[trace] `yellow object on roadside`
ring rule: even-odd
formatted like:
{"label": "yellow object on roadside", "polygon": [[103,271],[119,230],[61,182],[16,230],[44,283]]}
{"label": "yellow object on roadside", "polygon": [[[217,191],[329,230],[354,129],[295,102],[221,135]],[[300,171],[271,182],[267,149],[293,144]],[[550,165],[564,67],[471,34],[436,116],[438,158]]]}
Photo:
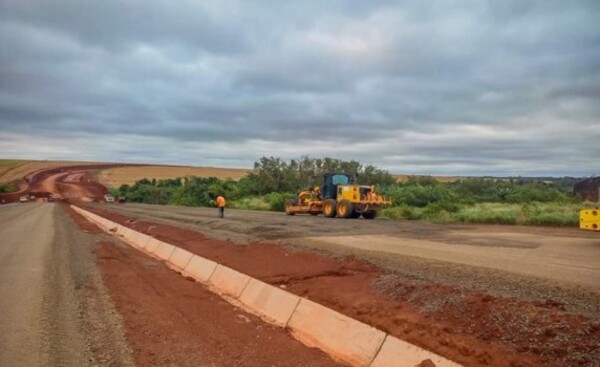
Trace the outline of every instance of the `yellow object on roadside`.
{"label": "yellow object on roadside", "polygon": [[595,208],[593,209],[584,209],[580,211],[580,229],[596,231],[600,231],[600,208]]}

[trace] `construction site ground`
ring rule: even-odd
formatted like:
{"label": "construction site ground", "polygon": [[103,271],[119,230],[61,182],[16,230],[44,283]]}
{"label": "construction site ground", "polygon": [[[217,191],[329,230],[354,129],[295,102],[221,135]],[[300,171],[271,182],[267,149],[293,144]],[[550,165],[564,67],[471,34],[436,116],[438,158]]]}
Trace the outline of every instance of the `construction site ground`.
{"label": "construction site ground", "polygon": [[228,210],[224,220],[217,218],[216,209],[161,206],[133,204],[119,205],[92,204],[87,207],[106,217],[156,237],[323,304],[427,349],[469,366],[521,366],[550,365],[594,366],[600,359],[600,271],[600,240],[592,234],[570,229],[553,229],[524,227],[439,225],[421,222],[409,222],[330,219],[307,216],[286,216],[280,213]]}
{"label": "construction site ground", "polygon": [[[225,219],[218,219],[216,209],[99,203],[107,189],[96,181],[91,166],[35,172],[22,192],[37,193],[37,202],[51,194],[120,223],[310,299],[466,366],[600,366],[600,238],[597,233],[555,228],[471,225],[443,225],[407,221],[332,219],[279,213],[227,210]],[[63,203],[10,204],[0,206],[0,272],[3,297],[0,301],[0,365],[45,365],[232,366],[332,366],[339,364],[318,350],[301,345],[286,330],[273,327],[216,296],[199,283],[193,282],[109,235],[103,233]]]}

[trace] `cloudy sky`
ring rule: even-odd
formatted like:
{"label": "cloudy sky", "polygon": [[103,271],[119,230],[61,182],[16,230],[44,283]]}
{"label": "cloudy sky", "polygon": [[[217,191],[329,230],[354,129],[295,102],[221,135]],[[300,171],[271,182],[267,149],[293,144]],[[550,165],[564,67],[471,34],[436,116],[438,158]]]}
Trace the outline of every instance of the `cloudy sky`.
{"label": "cloudy sky", "polygon": [[246,167],[263,155],[291,158],[306,155],[355,159],[399,173],[523,175],[600,175],[600,1],[504,0],[325,1],[133,0],[0,0],[0,157],[137,162]]}

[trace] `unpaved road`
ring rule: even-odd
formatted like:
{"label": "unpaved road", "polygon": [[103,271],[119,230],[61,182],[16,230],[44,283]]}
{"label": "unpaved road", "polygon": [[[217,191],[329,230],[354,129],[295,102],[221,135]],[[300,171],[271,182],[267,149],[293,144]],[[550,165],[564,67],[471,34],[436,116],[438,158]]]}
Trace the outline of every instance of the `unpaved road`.
{"label": "unpaved road", "polygon": [[118,320],[106,295],[89,250],[90,236],[76,230],[64,212],[56,204],[25,204],[0,207],[0,326],[0,366],[87,366],[132,365],[128,349],[122,338]]}
{"label": "unpaved road", "polygon": [[202,286],[183,277],[169,269],[163,264],[102,233],[98,228],[74,214],[66,207],[56,202],[0,205],[0,341],[0,366],[249,366],[307,366],[342,367],[322,352],[302,345],[283,329],[277,328],[231,305]]}
{"label": "unpaved road", "polygon": [[384,259],[397,255],[430,261],[464,265],[501,271],[523,276],[530,276],[569,286],[579,286],[587,288],[600,294],[600,236],[596,233],[583,232],[576,229],[478,225],[439,225],[421,222],[379,220],[350,220],[305,216],[287,216],[280,213],[232,210],[227,210],[225,221],[218,220],[215,209],[133,204],[121,205],[115,205],[110,208],[127,215],[187,226],[199,230],[212,237],[231,240],[235,242],[246,242],[256,240],[283,240],[287,242],[325,247],[350,248],[379,254]]}

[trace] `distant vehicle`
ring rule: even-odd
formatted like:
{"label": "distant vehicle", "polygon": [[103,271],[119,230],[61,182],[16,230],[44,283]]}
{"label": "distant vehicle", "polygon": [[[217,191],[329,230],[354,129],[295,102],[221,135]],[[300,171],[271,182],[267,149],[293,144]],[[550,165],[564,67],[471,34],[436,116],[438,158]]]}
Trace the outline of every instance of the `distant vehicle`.
{"label": "distant vehicle", "polygon": [[331,218],[337,216],[341,218],[358,218],[361,216],[365,219],[374,219],[381,208],[392,204],[391,200],[375,192],[375,186],[358,185],[354,176],[346,173],[339,173],[332,172],[323,174],[323,185],[319,186],[300,192],[295,199],[286,202],[285,209],[286,214],[291,215],[306,213],[312,215],[317,215],[321,213],[326,217]]}
{"label": "distant vehicle", "polygon": [[53,196],[49,196],[47,200],[49,202],[54,202],[55,200]]}
{"label": "distant vehicle", "polygon": [[19,198],[19,202],[24,203],[28,202],[29,200],[27,196],[22,196]]}
{"label": "distant vehicle", "polygon": [[115,201],[115,200],[114,196],[110,195],[111,194],[106,194],[104,197],[104,198],[107,203],[111,203]]}
{"label": "distant vehicle", "polygon": [[33,201],[34,200],[36,199],[36,196],[34,195],[32,195],[28,198]]}
{"label": "distant vehicle", "polygon": [[118,198],[118,203],[123,204],[127,201],[126,200],[124,196],[123,198],[122,196]]}

